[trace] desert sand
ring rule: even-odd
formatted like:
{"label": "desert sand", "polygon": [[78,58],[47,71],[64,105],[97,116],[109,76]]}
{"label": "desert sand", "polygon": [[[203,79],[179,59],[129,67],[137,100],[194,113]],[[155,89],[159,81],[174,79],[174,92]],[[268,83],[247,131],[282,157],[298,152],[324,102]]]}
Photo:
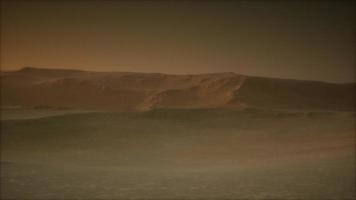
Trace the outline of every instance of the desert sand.
{"label": "desert sand", "polygon": [[6,199],[355,199],[355,84],[339,84],[246,76],[233,73],[182,75],[153,74],[121,72],[92,72],[72,70],[54,70],[30,68],[17,71],[1,73],[2,104],[1,119],[1,198]]}

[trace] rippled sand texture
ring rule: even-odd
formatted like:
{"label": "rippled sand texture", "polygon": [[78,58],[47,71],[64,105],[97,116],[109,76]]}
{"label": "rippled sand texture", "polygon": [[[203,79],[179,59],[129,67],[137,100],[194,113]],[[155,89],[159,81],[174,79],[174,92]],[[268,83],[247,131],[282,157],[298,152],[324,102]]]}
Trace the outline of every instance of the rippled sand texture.
{"label": "rippled sand texture", "polygon": [[83,113],[52,116],[33,119],[3,120],[1,134],[1,198],[8,199],[186,199],[269,199],[273,198],[286,199],[355,199],[355,114],[351,112],[303,112],[248,109],[237,111],[218,109],[182,110],[162,109],[145,112],[133,113]]}

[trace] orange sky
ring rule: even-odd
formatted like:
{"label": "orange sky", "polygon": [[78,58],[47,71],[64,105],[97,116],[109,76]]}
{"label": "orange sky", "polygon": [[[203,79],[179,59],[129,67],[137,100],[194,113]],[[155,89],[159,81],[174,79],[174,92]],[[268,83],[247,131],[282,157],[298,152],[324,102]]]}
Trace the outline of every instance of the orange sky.
{"label": "orange sky", "polygon": [[174,1],[167,2],[161,1],[30,1],[1,1],[1,70],[19,69],[24,66],[55,68],[69,68],[102,71],[127,71],[181,73],[233,72],[250,75],[343,82],[355,81],[355,59],[354,52],[355,14],[353,2],[301,1],[282,2],[276,1],[218,1],[200,2],[186,1],[182,2]]}

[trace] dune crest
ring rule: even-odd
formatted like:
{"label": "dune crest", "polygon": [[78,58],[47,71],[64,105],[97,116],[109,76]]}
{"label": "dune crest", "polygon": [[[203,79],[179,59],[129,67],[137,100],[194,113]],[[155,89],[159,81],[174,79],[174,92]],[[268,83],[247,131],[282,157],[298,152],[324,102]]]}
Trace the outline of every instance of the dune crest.
{"label": "dune crest", "polygon": [[221,73],[186,75],[174,75],[155,73],[109,72],[93,72],[76,70],[54,69],[46,69],[26,67],[18,71],[6,72],[1,73],[2,94],[1,98],[3,106],[36,107],[40,106],[53,107],[63,107],[87,109],[131,111],[144,111],[159,108],[175,108],[179,109],[212,108],[240,109],[246,107],[259,107],[271,109],[310,109],[333,110],[354,110],[355,94],[355,84],[335,84],[310,81],[304,81],[244,76],[233,73]]}

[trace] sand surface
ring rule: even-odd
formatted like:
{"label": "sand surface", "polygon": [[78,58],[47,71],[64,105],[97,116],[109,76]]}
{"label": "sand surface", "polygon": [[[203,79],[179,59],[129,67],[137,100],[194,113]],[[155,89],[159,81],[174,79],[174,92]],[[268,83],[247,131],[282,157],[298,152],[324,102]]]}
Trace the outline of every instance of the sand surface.
{"label": "sand surface", "polygon": [[50,116],[32,119],[3,120],[1,132],[1,198],[8,199],[277,199],[355,199],[355,114],[351,112],[293,112],[252,109],[237,111],[213,109],[178,110],[164,109],[140,113],[124,112],[81,113]]}

